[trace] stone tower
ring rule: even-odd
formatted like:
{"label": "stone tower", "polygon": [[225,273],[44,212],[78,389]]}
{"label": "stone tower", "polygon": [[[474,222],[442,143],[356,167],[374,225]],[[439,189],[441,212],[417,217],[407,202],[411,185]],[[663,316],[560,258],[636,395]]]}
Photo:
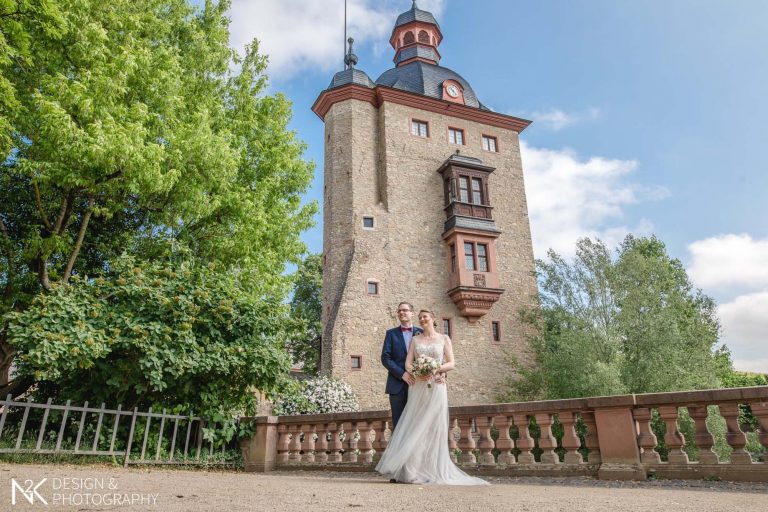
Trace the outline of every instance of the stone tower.
{"label": "stone tower", "polygon": [[439,65],[442,34],[434,15],[417,7],[415,0],[412,8],[398,17],[389,40],[395,51],[394,66],[375,81],[358,68],[351,41],[345,70],[337,73],[312,107],[325,124],[323,325],[322,370],[351,384],[365,409],[389,407],[384,390],[386,371],[379,361],[385,330],[397,325],[396,308],[401,300],[432,310],[438,315],[439,331],[450,331],[458,368],[449,375],[449,399],[451,406],[493,402],[510,372],[507,355],[512,354],[524,362],[529,360],[529,347],[518,314],[520,307],[535,304],[536,285],[518,136],[531,122],[492,111],[481,103],[469,83],[457,73]]}

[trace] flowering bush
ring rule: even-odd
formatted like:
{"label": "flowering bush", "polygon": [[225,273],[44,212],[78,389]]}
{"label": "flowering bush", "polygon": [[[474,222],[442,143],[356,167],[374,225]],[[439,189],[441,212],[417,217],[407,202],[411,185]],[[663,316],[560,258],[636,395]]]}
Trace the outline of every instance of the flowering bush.
{"label": "flowering bush", "polygon": [[358,400],[348,383],[323,376],[301,382],[298,386],[280,395],[275,401],[272,414],[277,415],[289,415],[312,414],[360,411]]}

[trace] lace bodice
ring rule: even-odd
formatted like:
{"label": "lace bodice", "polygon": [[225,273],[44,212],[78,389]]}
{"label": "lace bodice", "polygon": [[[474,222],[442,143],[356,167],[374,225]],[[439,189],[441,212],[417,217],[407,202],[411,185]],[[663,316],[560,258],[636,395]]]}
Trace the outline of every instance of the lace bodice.
{"label": "lace bodice", "polygon": [[445,335],[439,335],[435,341],[425,343],[421,341],[424,335],[415,337],[412,339],[416,342],[415,349],[415,353],[418,355],[423,355],[439,361],[443,364],[444,354]]}

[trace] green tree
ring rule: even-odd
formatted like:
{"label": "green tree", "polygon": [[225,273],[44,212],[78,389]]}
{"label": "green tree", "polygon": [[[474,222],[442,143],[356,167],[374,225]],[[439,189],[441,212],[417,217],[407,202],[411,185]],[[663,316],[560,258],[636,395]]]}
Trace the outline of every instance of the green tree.
{"label": "green tree", "polygon": [[537,261],[541,309],[524,312],[524,318],[535,327],[536,335],[531,338],[537,364],[529,368],[512,361],[517,374],[509,380],[509,391],[502,399],[564,398],[626,393],[636,393],[717,387],[717,357],[713,351],[718,340],[719,325],[713,300],[693,288],[681,263],[669,257],[663,243],[655,237],[639,238],[628,236],[616,251],[615,258],[602,242],[583,239],[578,242],[572,264],[553,251],[548,252],[549,261]]}
{"label": "green tree", "polygon": [[216,264],[202,264],[180,256],[164,262],[138,262],[135,258],[124,256],[116,260],[109,271],[89,279],[73,276],[73,286],[58,286],[50,293],[37,295],[26,311],[8,314],[10,336],[22,354],[18,361],[18,373],[33,377],[37,384],[35,393],[59,401],[120,403],[125,408],[169,407],[179,412],[193,411],[206,417],[232,417],[238,413],[254,413],[256,408],[256,388],[270,395],[278,390],[291,364],[284,347],[287,306],[275,300],[261,300],[248,293],[238,273],[221,271]]}
{"label": "green tree", "polygon": [[303,363],[303,373],[316,374],[319,366],[322,335],[321,315],[322,311],[322,254],[309,254],[299,266],[296,275],[296,282],[291,303],[291,316],[294,323],[294,331],[288,342],[288,349],[296,363]]}
{"label": "green tree", "polygon": [[298,263],[305,250],[298,234],[310,226],[315,204],[301,206],[301,195],[310,184],[313,166],[301,158],[305,148],[287,128],[292,106],[282,95],[266,95],[265,60],[254,41],[240,57],[228,47],[227,1],[208,2],[199,10],[187,0],[49,0],[41,2],[0,0],[0,44],[9,49],[0,59],[0,87],[13,93],[2,99],[3,149],[0,179],[0,301],[0,314],[7,319],[0,326],[0,394],[20,394],[32,384],[27,373],[13,379],[9,370],[18,350],[30,350],[29,345],[15,344],[8,328],[7,312],[24,312],[38,293],[56,293],[59,286],[82,287],[87,280],[71,281],[74,275],[95,275],[110,268],[124,251],[143,262],[168,258],[172,246],[196,260],[217,262],[221,272],[237,272],[240,284],[254,297],[269,303],[285,300],[291,284],[283,269],[287,262]]}

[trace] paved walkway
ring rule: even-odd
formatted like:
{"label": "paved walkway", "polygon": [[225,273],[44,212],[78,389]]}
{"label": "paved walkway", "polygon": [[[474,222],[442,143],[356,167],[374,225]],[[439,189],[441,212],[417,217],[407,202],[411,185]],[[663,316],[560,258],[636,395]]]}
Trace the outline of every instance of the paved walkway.
{"label": "paved walkway", "polygon": [[[471,511],[639,511],[714,511],[765,512],[768,508],[768,484],[665,481],[641,482],[607,482],[584,478],[487,478],[493,485],[489,487],[447,487],[391,484],[372,474],[301,472],[286,472],[256,474],[148,468],[127,469],[104,466],[14,465],[0,463],[0,510],[80,510],[245,511],[321,511],[364,510],[389,512],[411,510],[422,512]],[[47,507],[37,500],[32,506],[17,489],[15,506],[11,505],[12,478],[25,489],[43,482],[36,490],[48,503]]]}

